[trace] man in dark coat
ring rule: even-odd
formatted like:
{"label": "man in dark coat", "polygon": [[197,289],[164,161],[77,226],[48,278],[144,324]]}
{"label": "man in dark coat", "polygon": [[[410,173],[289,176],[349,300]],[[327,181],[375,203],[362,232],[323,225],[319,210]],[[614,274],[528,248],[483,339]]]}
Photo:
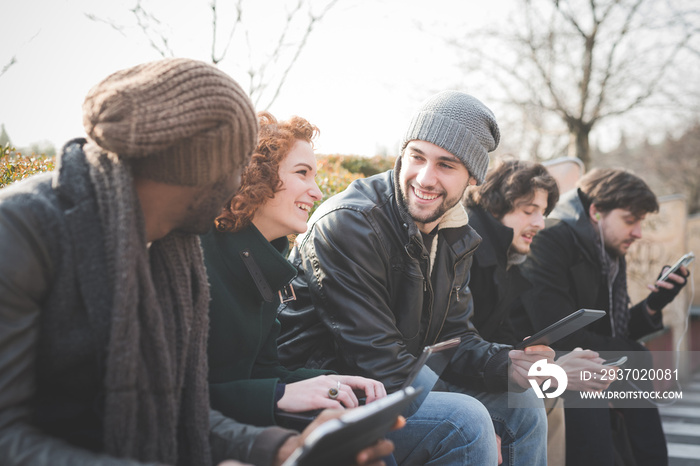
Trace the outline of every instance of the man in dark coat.
{"label": "man in dark coat", "polygon": [[[564,194],[548,220],[548,226],[534,238],[530,258],[521,266],[524,276],[532,282],[534,288],[523,297],[523,306],[515,317],[522,336],[544,327],[580,308],[607,310],[608,315],[554,344],[555,349],[570,350],[581,347],[597,351],[618,351],[627,355],[633,368],[651,365],[649,351],[636,340],[662,328],[662,308],[674,299],[686,282],[689,272],[683,267],[667,281],[657,281],[646,299],[630,308],[627,287],[625,255],[634,241],[641,238],[641,224],[647,214],[658,211],[657,198],[642,179],[623,169],[594,169],[579,180],[578,189]],[[611,429],[611,413],[606,404],[601,409],[578,409],[566,398],[567,465],[612,465],[615,457]],[[657,408],[649,409],[621,409],[622,415],[637,464],[661,465],[667,463],[666,445]]]}

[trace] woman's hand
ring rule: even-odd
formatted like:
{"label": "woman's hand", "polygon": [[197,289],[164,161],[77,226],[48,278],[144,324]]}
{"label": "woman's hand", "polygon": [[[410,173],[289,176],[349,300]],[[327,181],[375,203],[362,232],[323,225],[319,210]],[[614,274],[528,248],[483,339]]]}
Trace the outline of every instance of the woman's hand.
{"label": "woman's hand", "polygon": [[[305,380],[286,385],[284,394],[277,404],[278,409],[289,412],[302,412],[315,409],[338,408],[350,408],[360,406],[357,397],[352,389],[362,390],[366,395],[368,403],[375,400],[386,396],[386,391],[382,383],[368,378],[352,376],[325,375]],[[331,392],[337,390],[337,397],[331,398]]]}
{"label": "woman's hand", "polygon": [[387,396],[385,388],[383,384],[377,380],[356,376],[334,375],[330,375],[329,377],[341,382],[341,386],[347,385],[356,391],[360,391],[364,392],[366,399],[366,403],[370,403],[379,399]]}

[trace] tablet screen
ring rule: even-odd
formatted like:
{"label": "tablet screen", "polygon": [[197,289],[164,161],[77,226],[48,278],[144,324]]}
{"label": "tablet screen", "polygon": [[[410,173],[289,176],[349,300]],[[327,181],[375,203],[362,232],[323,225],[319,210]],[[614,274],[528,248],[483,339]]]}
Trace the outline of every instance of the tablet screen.
{"label": "tablet screen", "polygon": [[522,349],[529,346],[542,344],[548,346],[607,314],[601,310],[580,309],[558,321],[532,336],[520,342],[513,347],[516,349]]}

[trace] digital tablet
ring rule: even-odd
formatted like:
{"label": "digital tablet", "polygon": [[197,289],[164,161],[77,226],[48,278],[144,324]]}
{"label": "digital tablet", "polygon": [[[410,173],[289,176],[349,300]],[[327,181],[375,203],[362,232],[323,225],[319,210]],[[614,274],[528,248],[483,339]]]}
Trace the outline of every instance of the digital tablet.
{"label": "digital tablet", "polygon": [[596,320],[606,315],[606,312],[601,310],[580,309],[556,322],[526,339],[518,343],[513,347],[516,349],[524,349],[525,347],[542,344],[548,346],[566,336],[578,330]]}
{"label": "digital tablet", "polygon": [[395,424],[399,415],[410,402],[422,391],[409,387],[367,405],[352,409],[338,418],[329,421],[322,424],[309,434],[304,443],[284,462],[283,466],[338,466],[354,464],[356,454],[361,450],[373,444],[385,436]]}

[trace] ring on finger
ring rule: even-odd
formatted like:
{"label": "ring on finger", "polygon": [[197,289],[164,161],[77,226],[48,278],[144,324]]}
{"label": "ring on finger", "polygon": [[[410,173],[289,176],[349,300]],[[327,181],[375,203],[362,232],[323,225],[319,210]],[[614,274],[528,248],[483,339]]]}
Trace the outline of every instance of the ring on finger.
{"label": "ring on finger", "polygon": [[333,387],[328,390],[328,397],[331,399],[335,400],[339,396],[341,384],[339,380],[337,383],[337,387]]}

